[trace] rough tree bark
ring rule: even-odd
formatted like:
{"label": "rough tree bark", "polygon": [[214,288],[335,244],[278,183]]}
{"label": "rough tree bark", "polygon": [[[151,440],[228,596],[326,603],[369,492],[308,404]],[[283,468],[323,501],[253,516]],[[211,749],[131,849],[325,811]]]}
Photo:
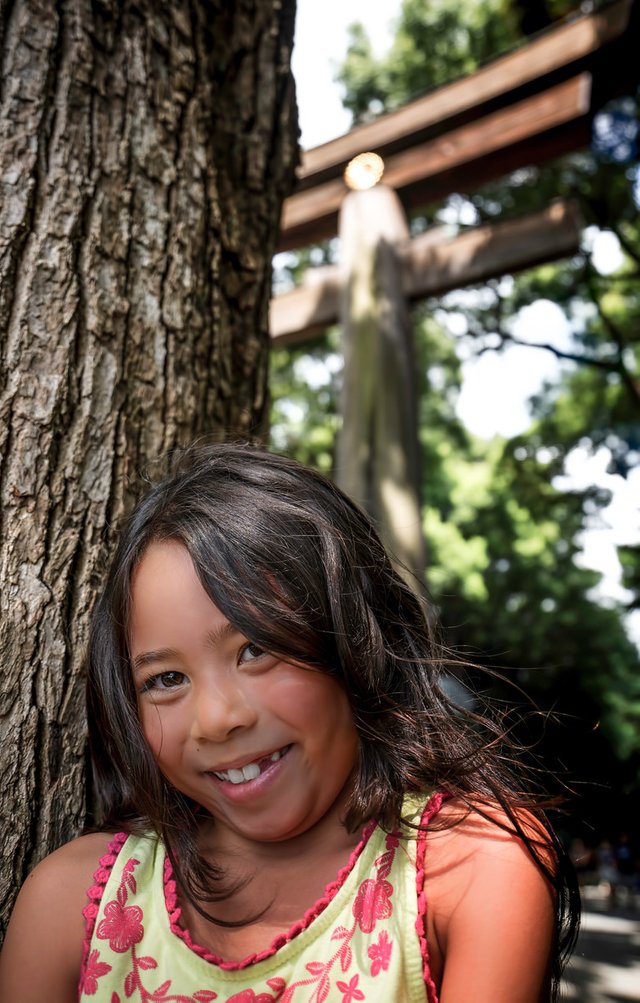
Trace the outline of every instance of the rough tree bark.
{"label": "rough tree bark", "polygon": [[270,266],[282,199],[289,190],[297,152],[295,98],[289,67],[295,0],[138,0],[0,0],[0,745],[2,761],[0,772],[0,909],[4,918],[26,873],[42,855],[77,833],[83,819],[84,734],[81,668],[88,617],[115,526],[130,503],[136,474],[149,459],[203,432],[259,434],[265,414]]}

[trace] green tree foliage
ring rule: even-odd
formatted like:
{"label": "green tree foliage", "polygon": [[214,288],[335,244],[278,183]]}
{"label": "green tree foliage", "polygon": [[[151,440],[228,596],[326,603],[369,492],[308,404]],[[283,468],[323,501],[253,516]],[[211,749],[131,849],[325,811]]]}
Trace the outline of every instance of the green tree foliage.
{"label": "green tree foliage", "polygon": [[378,62],[374,57],[366,31],[357,23],[351,26],[348,55],[336,78],[345,86],[344,104],[352,113],[355,121],[362,121],[380,112],[404,103],[409,99],[456,78],[470,73],[490,57],[512,46],[517,38],[517,22],[508,0],[486,0],[482,3],[466,3],[464,19],[456,0],[430,0],[418,3],[413,0],[405,0],[392,46],[387,56]]}
{"label": "green tree foliage", "polygon": [[339,384],[335,377],[340,373],[342,366],[339,331],[335,328],[301,347],[275,350],[271,354],[270,385],[272,401],[270,434],[272,447],[328,474],[333,471],[335,442],[340,423],[338,412]]}
{"label": "green tree foliage", "polygon": [[[357,122],[404,103],[409,99],[457,78],[471,73],[484,63],[523,42],[523,21],[530,20],[532,4],[523,1],[522,5],[506,0],[422,0],[404,0],[391,49],[382,59],[376,61],[365,29],[358,22],[351,26],[348,53],[336,79],[345,86],[344,104]],[[574,4],[565,0],[542,4],[544,11],[535,18],[535,28],[544,27],[554,19],[567,13]]]}
{"label": "green tree foliage", "polygon": [[[610,450],[611,470],[624,476],[640,462],[640,281],[640,227],[637,209],[638,165],[600,161],[591,151],[581,151],[548,166],[532,166],[477,190],[453,194],[446,203],[428,206],[412,221],[416,229],[444,220],[458,227],[535,210],[560,194],[579,198],[588,225],[615,232],[625,257],[617,273],[603,277],[595,267],[587,234],[582,252],[571,259],[535,268],[509,281],[495,281],[475,295],[454,293],[414,310],[421,380],[420,416],[429,583],[449,639],[472,658],[494,665],[530,693],[542,710],[555,710],[562,724],[543,727],[542,753],[547,763],[566,768],[568,777],[586,777],[603,785],[596,795],[592,786],[581,810],[597,826],[604,798],[614,819],[624,803],[620,790],[637,797],[640,786],[640,681],[637,670],[638,652],[625,633],[620,605],[603,605],[593,597],[600,575],[580,565],[580,533],[608,500],[606,491],[560,489],[565,458],[577,446]],[[339,75],[356,122],[472,70],[501,51],[520,43],[533,6],[498,0],[404,0],[395,41],[386,57],[376,61],[363,28],[354,25],[350,50]],[[553,352],[562,362],[557,381],[543,388],[532,403],[534,417],[527,432],[509,441],[474,441],[455,414],[460,382],[459,347],[474,351],[501,350],[518,341],[517,319],[523,308],[545,298],[562,308],[572,337],[567,346],[551,342],[537,351]],[[339,337],[335,330],[310,346],[274,353],[272,375],[274,445],[330,471],[340,384]],[[640,606],[640,547],[621,549],[624,583],[631,591],[630,609]],[[537,4],[537,26],[566,13],[569,3]]]}

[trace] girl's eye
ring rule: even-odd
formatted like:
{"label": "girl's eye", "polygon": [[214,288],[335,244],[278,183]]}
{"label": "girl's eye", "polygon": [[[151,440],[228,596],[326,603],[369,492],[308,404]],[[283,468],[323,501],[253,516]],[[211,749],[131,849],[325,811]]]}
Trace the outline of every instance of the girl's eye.
{"label": "girl's eye", "polygon": [[152,690],[161,691],[165,691],[173,689],[183,684],[186,678],[183,673],[176,671],[170,671],[151,676],[145,681],[141,688],[141,692],[148,692]]}
{"label": "girl's eye", "polygon": [[248,663],[265,656],[267,653],[257,645],[249,642],[240,650],[239,661],[241,663]]}

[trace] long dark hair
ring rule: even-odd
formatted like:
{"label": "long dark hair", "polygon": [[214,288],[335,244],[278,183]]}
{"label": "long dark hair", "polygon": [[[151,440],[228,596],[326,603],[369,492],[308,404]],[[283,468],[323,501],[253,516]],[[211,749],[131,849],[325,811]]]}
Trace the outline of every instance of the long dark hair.
{"label": "long dark hair", "polygon": [[[569,949],[575,936],[577,893],[564,852],[544,820],[541,800],[516,765],[514,748],[499,721],[462,708],[449,699],[442,681],[451,660],[439,643],[423,602],[395,570],[368,517],[328,479],[292,460],[249,446],[200,444],[172,456],[168,474],[147,493],[125,527],[94,615],[89,647],[87,695],[90,739],[101,825],[134,831],[153,830],[162,836],[188,898],[212,902],[226,894],[219,871],[201,859],[197,845],[198,821],[196,807],[163,778],[145,741],[138,718],[127,637],[132,574],[150,542],[174,539],[186,546],[205,591],[234,626],[259,647],[331,674],[346,688],[360,742],[357,772],[344,823],[351,832],[374,817],[386,829],[398,828],[404,793],[443,789],[473,810],[485,813],[498,803],[534,858],[556,889],[559,914],[557,960]],[[522,830],[521,808],[541,818],[541,841]],[[548,867],[549,847],[555,852],[556,866]]]}

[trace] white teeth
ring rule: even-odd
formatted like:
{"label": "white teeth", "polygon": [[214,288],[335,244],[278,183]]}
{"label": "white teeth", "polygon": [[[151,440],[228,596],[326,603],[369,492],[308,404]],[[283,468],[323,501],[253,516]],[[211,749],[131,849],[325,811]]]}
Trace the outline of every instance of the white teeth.
{"label": "white teeth", "polygon": [[[240,769],[230,769],[224,772],[220,771],[214,771],[214,775],[221,780],[230,782],[234,784],[239,784],[253,780],[260,776],[261,772],[261,768],[258,763],[252,762],[247,764]],[[279,750],[272,754],[268,759],[272,762],[277,762],[282,756],[283,752]]]}
{"label": "white teeth", "polygon": [[260,766],[256,763],[250,763],[242,768],[242,773],[245,781],[254,780],[260,775],[261,771]]}

